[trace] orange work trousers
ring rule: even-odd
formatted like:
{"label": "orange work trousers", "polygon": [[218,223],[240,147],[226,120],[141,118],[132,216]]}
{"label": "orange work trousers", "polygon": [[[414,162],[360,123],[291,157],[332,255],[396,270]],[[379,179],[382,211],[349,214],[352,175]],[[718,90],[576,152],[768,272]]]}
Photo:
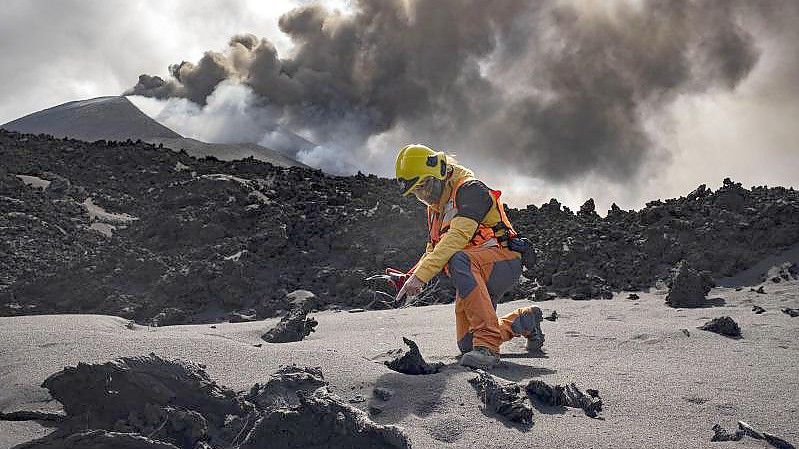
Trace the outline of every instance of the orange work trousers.
{"label": "orange work trousers", "polygon": [[483,346],[498,354],[501,343],[520,335],[513,329],[522,330],[512,324],[526,308],[518,309],[505,316],[498,318],[496,313],[497,301],[518,282],[522,271],[520,254],[503,247],[477,247],[465,249],[454,254],[448,263],[448,272],[456,289],[455,309],[457,342],[460,352],[465,353],[477,346]]}

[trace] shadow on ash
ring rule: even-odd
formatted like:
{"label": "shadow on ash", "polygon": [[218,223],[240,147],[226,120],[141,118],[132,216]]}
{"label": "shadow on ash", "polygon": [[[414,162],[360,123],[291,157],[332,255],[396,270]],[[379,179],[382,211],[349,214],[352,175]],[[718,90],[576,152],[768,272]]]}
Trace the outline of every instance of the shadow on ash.
{"label": "shadow on ash", "polygon": [[102,364],[79,364],[49,376],[42,385],[64,406],[66,416],[58,420],[56,431],[46,437],[16,446],[14,449],[101,448],[141,449],[290,448],[338,449],[363,448],[411,448],[408,439],[399,427],[374,423],[366,413],[349,405],[330,391],[319,368],[282,367],[262,384],[255,384],[248,392],[238,393],[213,381],[200,365],[180,360],[165,360],[152,353],[148,356],[124,358]]}

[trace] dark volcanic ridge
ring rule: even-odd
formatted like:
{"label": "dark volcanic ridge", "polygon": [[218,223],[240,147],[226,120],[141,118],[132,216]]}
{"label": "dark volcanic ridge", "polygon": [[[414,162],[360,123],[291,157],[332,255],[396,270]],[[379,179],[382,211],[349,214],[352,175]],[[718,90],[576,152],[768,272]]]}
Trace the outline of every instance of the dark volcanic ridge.
{"label": "dark volcanic ridge", "polygon": [[185,150],[189,154],[196,157],[212,156],[224,160],[242,159],[251,156],[255,159],[286,167],[295,166],[309,167],[291,158],[298,153],[298,148],[285,148],[287,143],[303,149],[313,148],[313,144],[291,133],[280,130],[280,134],[285,142],[276,139],[284,148],[280,151],[252,143],[208,143],[182,136],[145,114],[125,96],[109,96],[69,102],[30,114],[0,126],[6,130],[35,134],[45,134],[60,138],[73,138],[87,141],[106,140],[124,141],[128,139],[135,141],[140,140],[177,151]]}
{"label": "dark volcanic ridge", "polygon": [[[223,161],[210,157],[200,159],[140,142],[92,142],[0,131],[0,234],[0,316],[52,313],[104,313],[161,325],[212,321],[231,316],[264,318],[279,315],[293,308],[287,293],[306,289],[316,295],[306,305],[308,310],[398,308],[383,282],[364,280],[389,266],[406,269],[416,262],[427,238],[423,205],[398,195],[393,180],[361,175],[340,178],[302,167],[285,168],[251,159]],[[609,298],[618,290],[635,291],[670,282],[677,263],[683,260],[695,270],[714,279],[732,275],[781,250],[799,243],[799,194],[791,188],[744,187],[727,179],[716,192],[701,186],[685,197],[651,202],[640,211],[624,211],[615,206],[602,218],[594,211],[590,200],[576,214],[553,199],[543,206],[507,211],[516,228],[533,242],[538,260],[519,286],[498,300],[551,297],[550,292],[576,299]],[[440,277],[413,304],[451,303],[455,293],[447,277]]]}
{"label": "dark volcanic ridge", "polygon": [[179,134],[154,120],[137,108],[126,96],[109,96],[69,102],[33,113],[4,124],[0,126],[7,130],[35,134],[48,134],[57,137],[67,137],[89,141],[102,140],[115,140],[161,138],[171,139],[182,138]]}

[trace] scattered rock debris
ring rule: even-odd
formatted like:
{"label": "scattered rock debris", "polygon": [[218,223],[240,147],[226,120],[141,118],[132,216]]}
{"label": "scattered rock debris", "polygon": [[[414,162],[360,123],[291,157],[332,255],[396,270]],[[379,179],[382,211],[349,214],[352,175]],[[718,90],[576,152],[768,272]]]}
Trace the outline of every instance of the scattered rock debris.
{"label": "scattered rock debris", "polygon": [[730,316],[724,316],[715,318],[707,322],[697,329],[713,332],[732,338],[741,338],[741,331],[739,326]]}
{"label": "scattered rock debris", "polygon": [[690,337],[690,333],[688,329],[682,328],[681,331],[685,336]]}
{"label": "scattered rock debris", "polygon": [[696,307],[702,307],[707,305],[706,298],[707,294],[714,285],[709,273],[705,272],[699,272],[694,269],[685,261],[681,261],[677,266],[675,274],[671,282],[670,290],[666,297],[666,301],[667,305],[677,308]]}
{"label": "scattered rock debris", "polygon": [[438,372],[444,364],[438,363],[428,364],[422,356],[417,345],[413,340],[403,337],[403,341],[410,349],[410,350],[392,360],[384,362],[387,367],[395,371],[406,374],[419,375],[433,374]]}
{"label": "scattered rock debris", "polygon": [[786,261],[769,269],[765,277],[774,283],[777,283],[794,279],[799,279],[799,266],[794,262]]}
{"label": "scattered rock debris", "polygon": [[[247,393],[237,393],[214,382],[199,364],[178,360],[169,361],[151,354],[143,357],[128,357],[102,364],[79,364],[49,376],[43,383],[53,397],[63,404],[66,415],[55,432],[42,438],[17,446],[25,449],[104,448],[137,449],[208,449],[235,447],[243,449],[269,448],[295,448],[332,449],[357,447],[410,449],[410,442],[399,427],[373,423],[366,413],[345,403],[342,399],[330,392],[319,368],[282,367],[263,385],[257,384]],[[29,419],[38,419],[33,411]]]}
{"label": "scattered rock debris", "polygon": [[300,341],[313,332],[318,323],[314,318],[307,318],[307,310],[301,307],[293,308],[286,316],[284,316],[276,326],[265,333],[261,338],[266,341],[272,343],[280,343]]}
{"label": "scattered rock debris", "polygon": [[639,295],[638,295],[635,293],[630,293],[627,297],[627,299],[632,300],[636,300],[640,299]]}
{"label": "scattered rock debris", "polygon": [[795,449],[795,446],[779,437],[775,435],[766,432],[762,432],[757,430],[747,423],[743,421],[738,421],[738,429],[733,432],[728,431],[716,423],[712,429],[715,433],[711,439],[712,442],[723,441],[740,441],[745,435],[758,440],[764,440],[774,447],[780,449]]}
{"label": "scattered rock debris", "polygon": [[534,290],[534,293],[531,300],[535,302],[547,301],[555,299],[556,295],[547,291],[545,287],[539,287]]}
{"label": "scattered rock debris", "polygon": [[476,389],[482,402],[493,411],[498,414],[505,417],[511,421],[529,425],[533,423],[533,413],[532,409],[523,396],[519,384],[511,383],[502,384],[497,378],[482,370],[476,370],[477,376],[469,380],[470,384]]}
{"label": "scattered rock debris", "polygon": [[553,311],[550,315],[544,317],[544,319],[549,321],[554,322],[559,318],[557,311]]}
{"label": "scattered rock debris", "polygon": [[552,386],[543,381],[536,379],[532,379],[525,388],[529,397],[536,400],[545,405],[550,406],[564,406],[577,408],[581,408],[587,416],[594,418],[598,418],[598,413],[602,411],[602,400],[597,389],[586,389],[585,394],[577,387],[575,383],[571,383],[565,386],[557,385]]}
{"label": "scattered rock debris", "polygon": [[753,305],[752,310],[755,314],[761,314],[765,312],[767,310],[763,308],[763,307],[755,305]]}
{"label": "scattered rock debris", "polygon": [[799,308],[782,308],[781,311],[786,314],[792,317],[795,317],[799,316]]}
{"label": "scattered rock debris", "polygon": [[763,286],[759,286],[757,289],[751,288],[750,289],[751,292],[755,292],[759,294],[766,294],[766,292],[764,290]]}

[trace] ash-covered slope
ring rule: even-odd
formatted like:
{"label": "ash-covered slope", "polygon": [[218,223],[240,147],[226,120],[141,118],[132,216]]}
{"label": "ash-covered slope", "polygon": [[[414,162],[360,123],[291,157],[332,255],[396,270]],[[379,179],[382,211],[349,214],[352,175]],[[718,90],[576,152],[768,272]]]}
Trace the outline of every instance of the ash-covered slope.
{"label": "ash-covered slope", "polygon": [[109,96],[69,102],[27,115],[2,125],[0,127],[8,130],[36,134],[48,134],[58,137],[67,137],[89,141],[102,140],[132,140],[154,138],[181,138],[179,134],[147,116],[124,96]]}
{"label": "ash-covered slope", "polygon": [[313,144],[289,133],[282,133],[289,137],[276,141],[282,144],[280,151],[252,143],[224,144],[203,142],[195,139],[185,138],[144,113],[125,96],[109,96],[66,103],[30,114],[0,126],[5,129],[22,133],[45,134],[60,138],[72,138],[86,141],[107,140],[125,141],[129,139],[133,141],[140,140],[169,148],[177,151],[184,150],[194,157],[212,156],[222,160],[232,160],[250,157],[276,165],[287,167],[294,166],[308,167],[289,156],[295,156],[301,150],[313,148]]}
{"label": "ash-covered slope", "polygon": [[[424,210],[417,201],[398,196],[393,181],[372,176],[333,177],[316,170],[279,167],[251,159],[225,162],[212,158],[199,159],[143,143],[98,142],[90,143],[0,131],[0,186],[0,314],[99,312],[164,324],[218,319],[233,310],[267,317],[289,308],[286,292],[307,288],[317,295],[312,307],[392,308],[389,296],[374,292],[386,286],[363,281],[388,266],[407,269],[423,251],[426,235]],[[508,211],[513,223],[535,243],[539,262],[528,278],[537,279],[547,289],[576,299],[609,296],[611,291],[644,289],[665,278],[678,260],[687,258],[691,265],[718,278],[749,267],[761,258],[799,242],[799,195],[794,189],[757,187],[749,190],[728,180],[715,192],[702,187],[683,198],[652,202],[639,212],[614,209],[604,219],[596,215],[589,201],[576,215],[556,203]],[[454,293],[445,278],[423,296],[420,303],[451,302]],[[527,281],[504,299],[527,297],[535,284]],[[46,185],[45,191],[24,183]]]}
{"label": "ash-covered slope", "polygon": [[177,138],[159,137],[144,139],[149,143],[166,147],[176,151],[184,150],[190,155],[199,158],[209,156],[224,160],[233,160],[251,157],[257,160],[284,167],[290,167],[294,166],[308,168],[310,167],[280,153],[260,145],[250,143],[230,144],[208,143],[194,139],[178,137]]}

